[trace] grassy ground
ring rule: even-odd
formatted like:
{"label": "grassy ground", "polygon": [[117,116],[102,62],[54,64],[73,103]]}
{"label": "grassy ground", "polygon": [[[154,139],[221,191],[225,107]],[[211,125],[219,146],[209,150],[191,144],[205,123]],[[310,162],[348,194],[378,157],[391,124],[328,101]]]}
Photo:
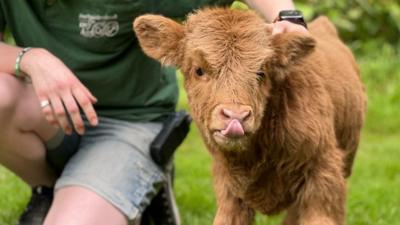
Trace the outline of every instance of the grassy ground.
{"label": "grassy ground", "polygon": [[[362,56],[359,61],[363,77],[369,96],[369,108],[366,125],[363,134],[352,177],[349,179],[348,208],[347,220],[349,225],[400,225],[400,129],[400,69],[399,64],[400,58],[390,47],[384,47],[370,56]],[[193,126],[189,136],[179,150],[176,156],[177,171],[176,182],[176,193],[182,216],[183,224],[200,225],[212,224],[215,208],[214,196],[211,183],[210,172],[210,158],[203,146],[196,129]],[[0,225],[9,225],[14,224],[19,214],[22,210],[29,197],[29,188],[7,170],[0,166]],[[280,217],[268,218],[264,216],[258,215],[256,225],[266,225],[279,224]],[[186,100],[183,93],[180,102],[180,108],[186,108]]]}

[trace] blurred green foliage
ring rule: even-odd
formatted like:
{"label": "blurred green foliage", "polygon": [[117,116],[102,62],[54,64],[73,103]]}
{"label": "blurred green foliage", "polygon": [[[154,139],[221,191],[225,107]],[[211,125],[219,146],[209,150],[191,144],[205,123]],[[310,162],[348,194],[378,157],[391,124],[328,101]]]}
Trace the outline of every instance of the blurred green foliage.
{"label": "blurred green foliage", "polygon": [[14,40],[9,30],[10,29],[6,29],[5,33],[4,34],[4,41],[7,43],[11,44],[15,44]]}
{"label": "blurred green foliage", "polygon": [[382,47],[382,45],[397,46],[400,44],[400,0],[326,0],[322,1],[316,0],[294,0],[298,8],[302,10],[309,21],[319,15],[326,15],[334,22],[338,29],[342,38],[358,53],[367,53],[374,49]]}

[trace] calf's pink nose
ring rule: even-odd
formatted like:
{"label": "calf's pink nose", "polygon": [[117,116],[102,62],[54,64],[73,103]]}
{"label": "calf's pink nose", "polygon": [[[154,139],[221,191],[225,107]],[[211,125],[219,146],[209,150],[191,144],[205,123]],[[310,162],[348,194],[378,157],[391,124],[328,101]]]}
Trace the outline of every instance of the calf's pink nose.
{"label": "calf's pink nose", "polygon": [[236,119],[242,122],[246,121],[250,116],[251,112],[250,114],[251,111],[247,109],[237,110],[233,110],[225,108],[224,107],[221,111],[222,116],[226,118],[227,119]]}

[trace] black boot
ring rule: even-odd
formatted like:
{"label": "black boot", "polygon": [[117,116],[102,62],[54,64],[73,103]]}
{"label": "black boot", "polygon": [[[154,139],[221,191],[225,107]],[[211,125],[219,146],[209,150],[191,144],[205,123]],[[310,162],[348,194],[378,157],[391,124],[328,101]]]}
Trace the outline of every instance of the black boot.
{"label": "black boot", "polygon": [[30,200],[25,210],[21,216],[19,220],[18,225],[42,225],[47,214],[50,208],[53,198],[53,188],[42,186],[39,186],[32,188],[32,195]]}

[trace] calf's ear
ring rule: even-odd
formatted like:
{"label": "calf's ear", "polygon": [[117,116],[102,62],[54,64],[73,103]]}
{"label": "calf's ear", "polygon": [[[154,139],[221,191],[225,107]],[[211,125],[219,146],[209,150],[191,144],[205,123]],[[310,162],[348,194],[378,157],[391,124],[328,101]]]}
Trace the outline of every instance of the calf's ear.
{"label": "calf's ear", "polygon": [[144,15],[136,18],[133,23],[133,28],[135,32],[142,50],[150,57],[155,59],[165,65],[179,66],[181,60],[181,41],[184,36],[184,31],[182,25],[168,18],[161,16],[160,15],[148,15]]}
{"label": "calf's ear", "polygon": [[300,61],[314,50],[316,43],[315,39],[309,35],[297,32],[288,32],[284,33],[281,33],[273,35],[272,38],[271,44],[274,52],[272,61],[275,66],[284,67],[288,66],[291,64],[296,63]]}

